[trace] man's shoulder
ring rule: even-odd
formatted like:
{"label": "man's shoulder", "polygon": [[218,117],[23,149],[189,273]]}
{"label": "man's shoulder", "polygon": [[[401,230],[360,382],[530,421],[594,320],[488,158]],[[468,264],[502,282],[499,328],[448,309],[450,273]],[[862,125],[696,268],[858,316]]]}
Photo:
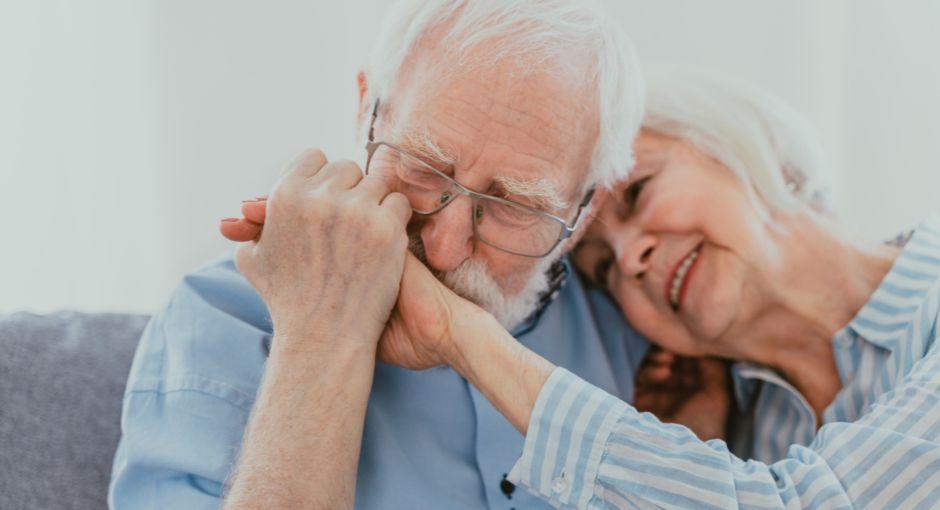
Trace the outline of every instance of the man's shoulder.
{"label": "man's shoulder", "polygon": [[155,392],[161,394],[184,391],[201,393],[224,399],[241,407],[250,408],[261,376],[271,336],[270,324],[266,308],[257,293],[237,271],[232,258],[228,256],[200,268],[186,275],[175,289],[165,307],[154,315],[141,337],[127,384],[127,392]]}

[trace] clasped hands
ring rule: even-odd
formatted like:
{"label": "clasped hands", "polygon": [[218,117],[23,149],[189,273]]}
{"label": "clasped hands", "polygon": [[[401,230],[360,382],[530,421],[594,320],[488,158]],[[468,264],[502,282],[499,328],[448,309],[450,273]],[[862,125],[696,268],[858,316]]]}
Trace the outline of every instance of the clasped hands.
{"label": "clasped hands", "polygon": [[415,370],[457,362],[456,334],[466,330],[460,325],[487,314],[443,285],[408,249],[407,225],[413,211],[404,195],[395,191],[395,177],[373,172],[366,177],[355,163],[348,161],[329,162],[321,150],[308,150],[295,160],[268,196],[242,202],[242,218],[226,218],[219,227],[226,238],[244,243],[238,247],[235,259],[238,269],[256,289],[268,307],[275,333],[275,348],[288,351],[338,348],[323,342],[339,338],[350,348],[377,349],[378,360]]}

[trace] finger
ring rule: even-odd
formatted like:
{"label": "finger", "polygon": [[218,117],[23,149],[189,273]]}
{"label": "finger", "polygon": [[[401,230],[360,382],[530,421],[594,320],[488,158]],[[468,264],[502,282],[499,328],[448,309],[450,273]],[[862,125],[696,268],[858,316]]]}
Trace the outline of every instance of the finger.
{"label": "finger", "polygon": [[675,383],[679,387],[691,389],[698,388],[701,384],[699,379],[698,366],[698,359],[682,357],[677,357],[676,361],[673,366]]}
{"label": "finger", "polygon": [[328,162],[324,153],[318,149],[307,149],[294,159],[288,166],[285,177],[290,178],[307,178],[315,176]]}
{"label": "finger", "polygon": [[722,388],[727,384],[730,377],[728,372],[727,363],[723,360],[715,358],[703,358],[700,363],[701,378],[705,387],[715,387]]}
{"label": "finger", "polygon": [[726,361],[718,358],[707,357],[709,358],[701,358],[699,364],[703,375],[722,376],[725,374],[727,366]]}
{"label": "finger", "polygon": [[351,161],[347,160],[341,160],[330,163],[328,163],[318,175],[316,180],[314,181],[331,189],[338,190],[347,190],[353,188],[362,178],[362,172],[358,165]]}
{"label": "finger", "polygon": [[380,205],[384,209],[388,210],[388,212],[398,218],[403,228],[407,227],[409,221],[413,211],[409,202],[405,195],[396,192],[392,192],[385,196]]}
{"label": "finger", "polygon": [[220,231],[223,236],[230,240],[238,242],[246,242],[255,240],[259,237],[262,230],[262,226],[244,219],[234,218],[226,218],[221,221],[220,226]]}
{"label": "finger", "polygon": [[659,363],[670,364],[674,361],[675,357],[674,353],[670,351],[662,350],[657,350],[651,352],[649,356],[653,360]]}
{"label": "finger", "polygon": [[386,174],[378,173],[371,173],[363,178],[356,187],[356,192],[361,194],[371,202],[376,204],[381,203],[386,196],[390,194],[393,189],[393,183],[394,177]]}
{"label": "finger", "polygon": [[668,365],[663,365],[661,366],[652,366],[647,369],[645,377],[648,382],[654,384],[660,384],[669,380],[672,375],[672,367]]}
{"label": "finger", "polygon": [[261,225],[265,223],[267,202],[265,201],[247,201],[242,203],[241,212],[245,219],[251,222]]}

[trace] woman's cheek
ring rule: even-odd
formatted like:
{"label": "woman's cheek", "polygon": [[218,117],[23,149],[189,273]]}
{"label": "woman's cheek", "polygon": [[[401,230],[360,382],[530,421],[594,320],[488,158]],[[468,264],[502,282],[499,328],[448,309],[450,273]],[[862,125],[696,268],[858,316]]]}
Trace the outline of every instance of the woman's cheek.
{"label": "woman's cheek", "polygon": [[728,250],[706,247],[702,253],[702,267],[696,268],[696,273],[692,275],[696,279],[687,296],[687,303],[689,326],[697,337],[709,342],[722,338],[728,331],[738,318],[743,306],[743,288],[746,275],[738,258]]}
{"label": "woman's cheek", "polygon": [[642,291],[637,288],[620,289],[615,297],[625,317],[634,329],[652,342],[665,349],[687,356],[700,355],[701,351],[693,338],[685,327],[674,314],[658,309],[654,303],[650,301]]}
{"label": "woman's cheek", "polygon": [[703,211],[708,210],[707,206],[698,194],[692,193],[683,193],[672,191],[666,191],[652,195],[642,211],[642,223],[648,231],[664,233],[684,233],[702,231],[702,225]]}

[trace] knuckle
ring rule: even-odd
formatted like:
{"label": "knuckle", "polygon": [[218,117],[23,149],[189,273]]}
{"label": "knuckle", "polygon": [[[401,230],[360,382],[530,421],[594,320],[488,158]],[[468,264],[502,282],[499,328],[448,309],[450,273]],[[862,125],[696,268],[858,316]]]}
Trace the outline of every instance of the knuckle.
{"label": "knuckle", "polygon": [[300,160],[307,164],[314,165],[321,167],[327,164],[327,158],[324,152],[318,148],[306,148],[301,155]]}
{"label": "knuckle", "polygon": [[336,176],[349,177],[360,176],[361,172],[358,166],[354,162],[347,160],[338,160],[326,164],[322,170],[329,176]]}
{"label": "knuckle", "polygon": [[275,203],[292,201],[297,193],[297,186],[295,182],[287,180],[280,180],[275,186],[270,194],[267,201],[269,207]]}
{"label": "knuckle", "polygon": [[357,163],[351,160],[347,159],[340,159],[333,162],[332,165],[341,170],[350,172],[354,171],[357,173],[362,173]]}
{"label": "knuckle", "polygon": [[389,201],[392,205],[396,206],[400,206],[403,204],[408,204],[407,197],[403,194],[397,191],[393,191],[388,194],[385,200]]}
{"label": "knuckle", "polygon": [[314,209],[322,206],[322,204],[332,202],[335,198],[334,194],[328,187],[321,185],[317,185],[311,187],[305,194],[305,198],[302,202],[305,209]]}

